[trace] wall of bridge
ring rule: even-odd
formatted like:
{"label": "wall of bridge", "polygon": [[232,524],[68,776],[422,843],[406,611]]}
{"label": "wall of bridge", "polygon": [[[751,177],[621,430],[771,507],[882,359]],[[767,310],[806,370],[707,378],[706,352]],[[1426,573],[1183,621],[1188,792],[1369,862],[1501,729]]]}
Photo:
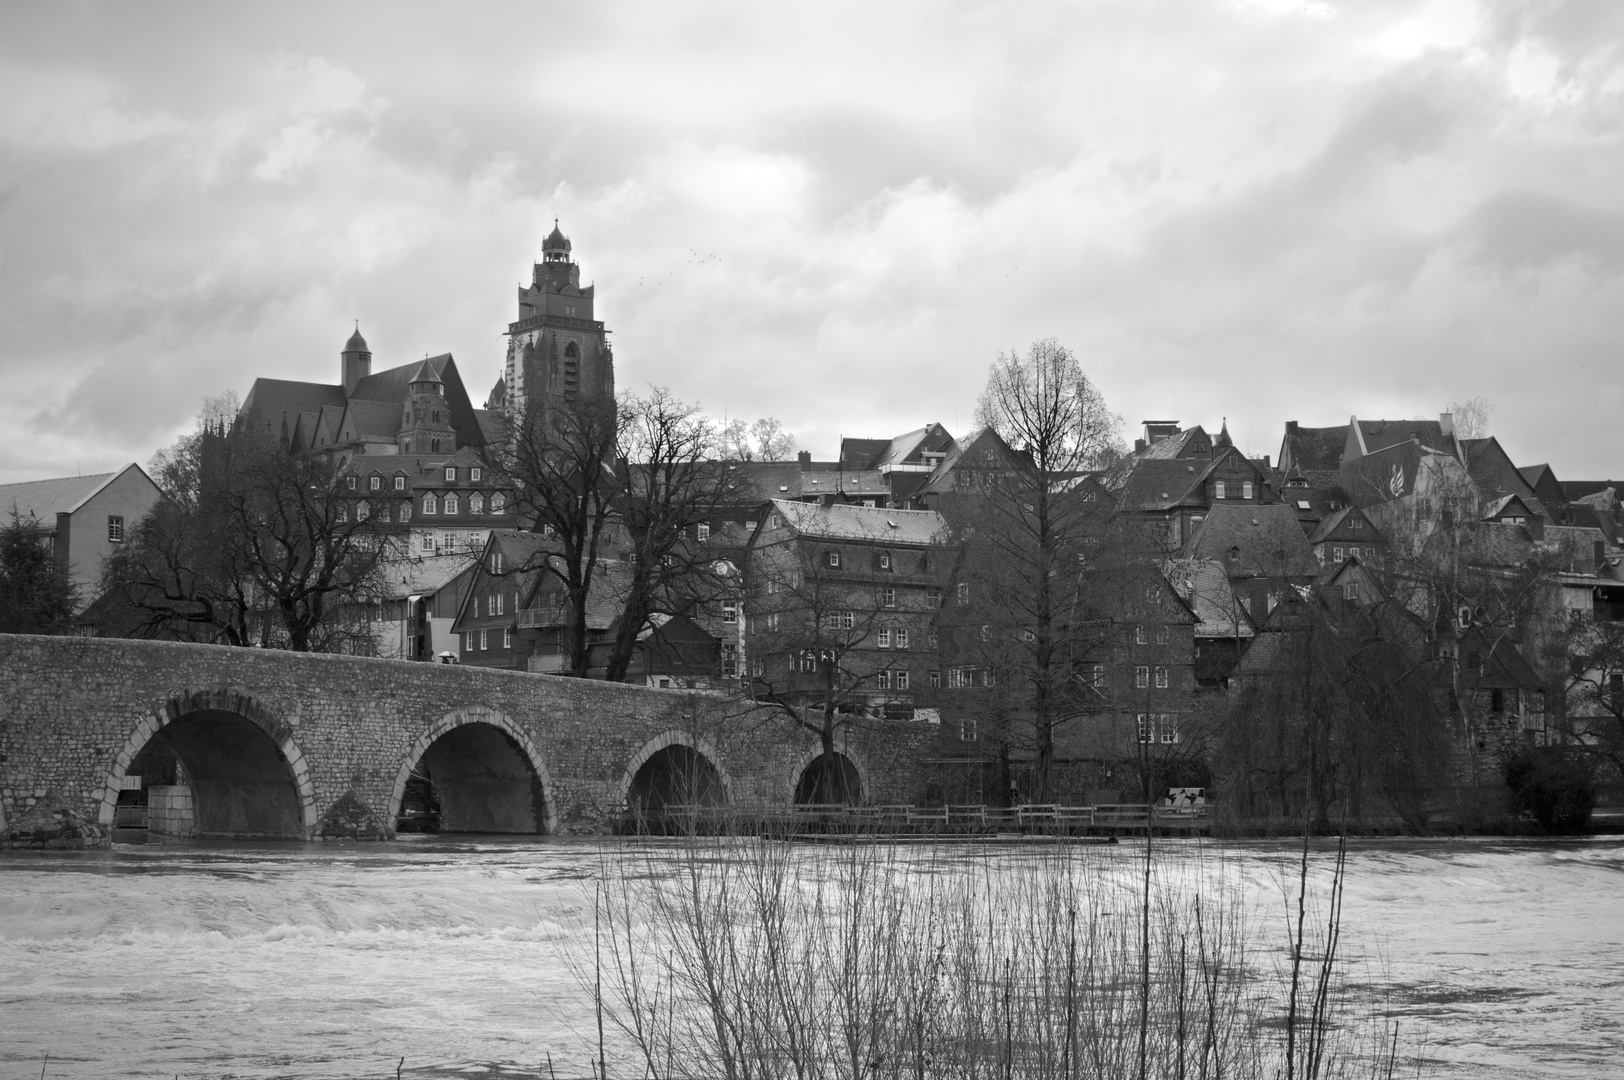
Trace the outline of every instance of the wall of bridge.
{"label": "wall of bridge", "polygon": [[[410,768],[426,754],[448,778],[491,788],[471,823],[521,824],[533,795],[538,832],[601,831],[621,813],[633,773],[642,762],[674,742],[699,748],[721,773],[730,805],[786,805],[816,745],[816,736],[773,714],[744,714],[736,702],[653,689],[481,668],[164,642],[0,635],[0,823],[17,823],[48,805],[87,822],[110,826],[119,783],[144,745],[161,730],[187,754],[209,762],[210,777],[233,790],[213,800],[218,832],[244,836],[244,821],[271,821],[303,837],[355,834],[358,822],[392,831]],[[864,777],[866,801],[913,802],[917,765],[935,743],[935,729],[918,723],[871,723],[844,736],[846,750]],[[274,747],[295,801],[256,815],[254,777],[264,777],[266,746]],[[498,783],[527,762],[535,772],[535,790]],[[198,831],[210,833],[199,794]],[[262,797],[288,798],[286,783]]]}

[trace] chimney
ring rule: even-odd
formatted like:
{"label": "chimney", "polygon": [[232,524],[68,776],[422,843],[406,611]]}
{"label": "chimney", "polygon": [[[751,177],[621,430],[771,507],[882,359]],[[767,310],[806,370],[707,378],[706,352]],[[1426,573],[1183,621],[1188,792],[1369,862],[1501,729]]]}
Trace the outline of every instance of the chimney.
{"label": "chimney", "polygon": [[1446,436],[1454,436],[1454,425],[1452,413],[1446,412],[1440,415],[1440,426],[1442,434]]}
{"label": "chimney", "polygon": [[1531,539],[1536,542],[1544,541],[1545,525],[1545,520],[1543,516],[1537,515],[1530,515],[1527,526]]}
{"label": "chimney", "polygon": [[1144,450],[1146,446],[1146,441],[1142,438],[1136,438],[1134,446],[1136,453]]}
{"label": "chimney", "polygon": [[1605,541],[1598,540],[1593,542],[1593,553],[1598,573],[1603,572],[1606,566],[1606,546]]}
{"label": "chimney", "polygon": [[810,451],[798,451],[797,458],[800,472],[811,472],[811,458]]}
{"label": "chimney", "polygon": [[1287,421],[1285,426],[1288,434],[1294,433],[1298,430],[1299,424],[1296,420],[1290,420],[1292,421]]}

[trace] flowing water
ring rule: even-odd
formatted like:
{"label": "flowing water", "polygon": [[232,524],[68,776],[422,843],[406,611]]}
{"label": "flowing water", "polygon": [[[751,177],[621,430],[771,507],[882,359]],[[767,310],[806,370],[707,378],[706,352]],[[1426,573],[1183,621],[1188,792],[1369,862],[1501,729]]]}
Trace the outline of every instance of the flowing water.
{"label": "flowing water", "polygon": [[[414,837],[383,845],[120,846],[109,852],[0,855],[0,1080],[38,1076],[47,1053],[52,1077],[387,1077],[404,1061],[403,1076],[542,1075],[588,1077],[596,1039],[591,996],[574,976],[567,956],[591,941],[590,892],[607,854],[668,852],[662,845],[556,840],[485,842]],[[1412,1034],[1422,1032],[1429,1076],[1489,1078],[1624,1076],[1624,840],[1564,841],[1359,841],[1351,847],[1343,919],[1349,959]],[[1287,843],[1167,843],[1173,863],[1221,862],[1242,882],[1263,931],[1279,939],[1294,851]],[[1096,850],[1128,871],[1141,843]],[[995,860],[1011,854],[991,845],[960,849],[952,858]]]}

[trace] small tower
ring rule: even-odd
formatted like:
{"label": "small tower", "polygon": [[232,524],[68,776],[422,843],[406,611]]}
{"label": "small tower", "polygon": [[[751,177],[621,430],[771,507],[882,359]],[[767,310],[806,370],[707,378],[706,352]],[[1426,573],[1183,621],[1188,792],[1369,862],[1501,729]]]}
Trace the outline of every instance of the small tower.
{"label": "small tower", "polygon": [[352,395],[360,381],[371,374],[371,354],[367,343],[359,331],[357,321],[355,329],[341,353],[341,380],[346,397]]}
{"label": "small tower", "polygon": [[1220,433],[1214,441],[1214,445],[1215,449],[1229,448],[1233,445],[1232,440],[1227,430],[1227,417],[1223,417]]}
{"label": "small tower", "polygon": [[426,454],[455,452],[456,448],[455,432],[449,417],[449,405],[444,396],[443,382],[426,357],[411,377],[399,437],[399,445],[402,453]]}

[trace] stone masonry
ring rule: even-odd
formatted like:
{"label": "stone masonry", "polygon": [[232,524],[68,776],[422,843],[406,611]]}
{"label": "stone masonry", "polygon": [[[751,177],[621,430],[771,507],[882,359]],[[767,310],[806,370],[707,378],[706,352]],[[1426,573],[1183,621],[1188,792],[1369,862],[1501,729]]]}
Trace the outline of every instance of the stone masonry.
{"label": "stone masonry", "polygon": [[[97,824],[104,843],[122,780],[144,745],[163,728],[181,746],[190,737],[201,765],[187,764],[198,785],[213,784],[217,835],[320,835],[324,820],[373,820],[392,830],[412,766],[444,735],[474,723],[499,730],[485,741],[500,741],[528,760],[532,788],[539,791],[538,831],[587,832],[603,829],[619,815],[638,767],[668,745],[687,745],[705,755],[721,774],[729,805],[778,806],[789,804],[801,772],[817,753],[816,738],[784,718],[709,696],[485,668],[149,641],[0,635],[0,830],[49,815]],[[843,732],[843,751],[856,764],[868,802],[912,802],[912,783],[935,740],[935,728],[912,722],[867,722]],[[276,828],[253,825],[258,788],[284,803]],[[196,813],[206,833],[204,795],[198,795]]]}

